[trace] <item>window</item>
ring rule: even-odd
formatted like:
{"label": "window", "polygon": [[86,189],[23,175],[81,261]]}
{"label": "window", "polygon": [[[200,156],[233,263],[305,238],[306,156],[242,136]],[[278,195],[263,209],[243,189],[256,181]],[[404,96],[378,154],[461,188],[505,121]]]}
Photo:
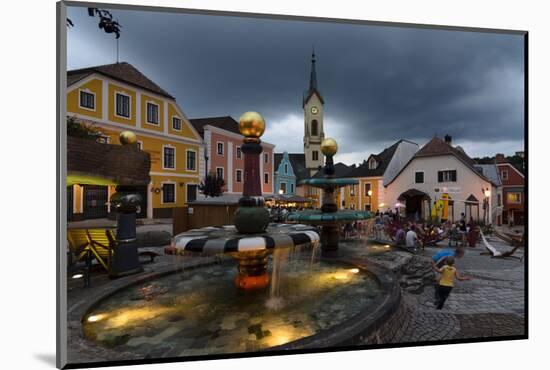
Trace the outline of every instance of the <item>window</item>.
{"label": "window", "polygon": [[187,202],[191,202],[196,200],[197,198],[197,185],[193,184],[187,184]]}
{"label": "window", "polygon": [[313,161],[317,161],[319,157],[318,155],[318,151],[314,150],[313,152],[312,150],[312,159]]}
{"label": "window", "polygon": [[288,174],[288,166],[286,163],[284,166],[284,173],[287,174]]}
{"label": "window", "polygon": [[508,203],[513,204],[520,204],[521,202],[521,193],[517,192],[511,192],[507,194],[507,197]]}
{"label": "window", "polygon": [[264,183],[267,184],[269,183],[269,175],[268,173],[264,173]]}
{"label": "window", "polygon": [[143,143],[142,141],[138,141],[137,144],[138,149],[143,150]]}
{"label": "window", "polygon": [[286,185],[288,185],[284,182],[281,182],[280,185],[280,190],[282,190],[282,193],[285,194],[287,193],[287,189]]}
{"label": "window", "polygon": [[116,96],[116,110],[115,112],[117,116],[119,116],[129,118],[130,116],[130,97],[126,95],[124,95],[120,93],[116,93],[115,98]]}
{"label": "window", "polygon": [[365,183],[365,196],[368,196],[368,192],[371,191],[371,183]]}
{"label": "window", "polygon": [[172,120],[172,126],[174,130],[182,131],[181,130],[181,119],[177,117],[173,117]]}
{"label": "window", "polygon": [[84,91],[80,91],[80,107],[94,110],[95,108],[95,94]]}
{"label": "window", "polygon": [[216,174],[218,178],[224,179],[224,168],[220,167],[217,167],[216,170]]}
{"label": "window", "polygon": [[366,204],[364,205],[365,211],[371,211],[371,206],[370,204]]}
{"label": "window", "polygon": [[147,105],[147,122],[149,123],[158,125],[159,123],[159,106],[156,104],[148,102]]}
{"label": "window", "polygon": [[175,203],[175,184],[171,183],[164,183],[162,186],[162,202],[165,203]]}
{"label": "window", "polygon": [[291,183],[290,186],[290,193],[293,194],[294,194],[294,184]]}
{"label": "window", "polygon": [[456,170],[445,170],[443,171],[438,171],[438,182],[456,182],[457,180],[457,175]]}
{"label": "window", "polygon": [[508,180],[508,172],[507,170],[503,170],[502,172],[501,170],[501,179],[504,180]]}
{"label": "window", "polygon": [[355,196],[355,185],[351,185],[350,188],[350,196]]}
{"label": "window", "polygon": [[268,163],[269,159],[269,157],[268,153],[264,153],[264,163]]}
{"label": "window", "polygon": [[171,147],[164,147],[163,160],[163,168],[168,169],[174,169],[175,167],[175,148]]}
{"label": "window", "polygon": [[238,169],[236,171],[236,181],[237,183],[241,183],[242,181],[242,170]]}
{"label": "window", "polygon": [[224,153],[224,143],[222,142],[218,142],[217,145],[217,154],[219,155],[223,155]]}
{"label": "window", "polygon": [[377,167],[377,161],[373,158],[371,158],[368,163],[368,168],[371,169],[376,169]]}
{"label": "window", "polygon": [[241,147],[239,146],[237,147],[236,148],[236,158],[240,159],[241,157],[242,159],[242,154]]}
{"label": "window", "polygon": [[415,172],[415,183],[424,183],[424,172],[420,172]]}
{"label": "window", "polygon": [[187,152],[186,165],[186,169],[190,171],[196,171],[196,152],[194,151],[188,150]]}
{"label": "window", "polygon": [[318,122],[317,120],[313,120],[311,123],[311,135],[314,136],[318,136]]}
{"label": "window", "polygon": [[500,206],[498,207],[502,206],[502,199],[501,194],[497,194],[497,206]]}

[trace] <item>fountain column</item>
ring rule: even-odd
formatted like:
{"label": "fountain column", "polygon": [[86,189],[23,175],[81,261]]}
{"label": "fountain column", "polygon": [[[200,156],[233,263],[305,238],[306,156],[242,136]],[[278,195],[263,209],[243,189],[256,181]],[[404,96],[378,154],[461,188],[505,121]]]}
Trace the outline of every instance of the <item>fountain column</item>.
{"label": "fountain column", "polygon": [[[321,236],[321,245],[323,251],[335,251],[338,249],[340,229],[337,221],[327,223],[322,226]],[[335,171],[333,158],[339,148],[335,140],[331,138],[326,138],[321,145],[321,151],[326,158],[323,170],[326,179],[333,179]],[[338,207],[335,201],[335,190],[337,187],[333,185],[329,185],[323,189],[322,204],[321,209],[322,213],[337,213]]]}
{"label": "fountain column", "polygon": [[[244,137],[241,150],[244,154],[244,174],[243,195],[238,202],[240,206],[237,210],[235,216],[235,226],[239,233],[248,234],[260,234],[265,232],[270,220],[269,212],[264,208],[264,199],[262,195],[260,167],[260,156],[263,150],[260,138],[265,130],[265,122],[261,115],[255,112],[246,112],[239,119],[239,130]],[[267,267],[269,250],[265,250],[237,253],[233,256],[239,261],[239,272],[235,280],[236,285],[242,289],[250,289],[265,288],[269,282]]]}

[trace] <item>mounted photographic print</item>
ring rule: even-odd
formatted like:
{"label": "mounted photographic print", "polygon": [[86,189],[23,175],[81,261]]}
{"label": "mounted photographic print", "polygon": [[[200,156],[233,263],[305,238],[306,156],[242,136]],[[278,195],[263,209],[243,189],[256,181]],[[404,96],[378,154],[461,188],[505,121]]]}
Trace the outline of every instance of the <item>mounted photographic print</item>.
{"label": "mounted photographic print", "polygon": [[63,2],[58,4],[58,129],[59,133],[58,368],[68,368],[213,359],[527,338],[527,157],[526,32],[133,6]]}

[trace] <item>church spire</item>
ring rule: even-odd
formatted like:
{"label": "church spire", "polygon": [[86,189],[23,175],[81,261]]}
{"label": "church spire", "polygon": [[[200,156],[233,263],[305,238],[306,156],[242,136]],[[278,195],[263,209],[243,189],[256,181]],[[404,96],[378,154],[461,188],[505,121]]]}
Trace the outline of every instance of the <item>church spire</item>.
{"label": "church spire", "polygon": [[310,83],[309,87],[309,91],[315,90],[319,90],[318,89],[315,64],[316,62],[314,48],[312,51],[311,68]]}
{"label": "church spire", "polygon": [[312,49],[311,62],[311,69],[309,87],[304,96],[303,101],[304,106],[315,93],[320,100],[322,104],[324,103],[323,99],[319,91],[317,80],[316,69],[316,57],[314,49]]}

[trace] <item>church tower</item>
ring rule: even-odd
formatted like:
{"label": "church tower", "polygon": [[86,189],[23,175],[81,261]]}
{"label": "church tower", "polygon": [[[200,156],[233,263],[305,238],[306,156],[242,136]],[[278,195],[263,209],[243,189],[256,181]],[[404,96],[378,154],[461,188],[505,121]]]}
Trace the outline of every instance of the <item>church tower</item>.
{"label": "church tower", "polygon": [[317,172],[319,167],[323,165],[323,157],[320,148],[324,138],[323,119],[323,110],[324,101],[319,91],[317,81],[316,70],[315,65],[316,61],[314,51],[312,54],[309,88],[305,94],[303,99],[304,119],[304,145],[305,163],[310,175],[311,176]]}

